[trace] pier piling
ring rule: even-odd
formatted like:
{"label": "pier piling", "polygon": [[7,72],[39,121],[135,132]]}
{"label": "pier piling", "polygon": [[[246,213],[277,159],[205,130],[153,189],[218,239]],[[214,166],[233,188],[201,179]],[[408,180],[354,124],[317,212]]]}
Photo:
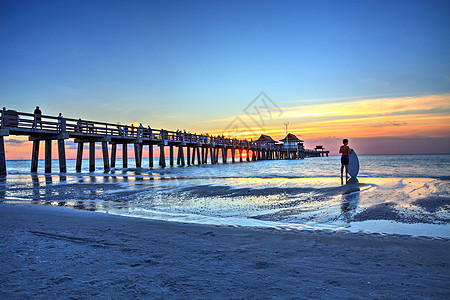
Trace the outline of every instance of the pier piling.
{"label": "pier piling", "polygon": [[66,167],[66,161],[65,148],[65,144],[64,139],[58,139],[58,154],[60,171],[61,173],[65,173],[67,172]]}
{"label": "pier piling", "polygon": [[117,145],[116,143],[112,143],[111,146],[111,168],[115,168],[116,159]]}
{"label": "pier piling", "polygon": [[154,167],[153,158],[153,146],[151,143],[149,146],[149,167],[152,168]]}
{"label": "pier piling", "polygon": [[51,149],[52,147],[52,140],[46,139],[45,142],[45,173],[51,173],[52,165]]}
{"label": "pier piling", "polygon": [[[161,144],[160,147],[160,155],[159,164],[162,168],[166,167],[165,157],[164,150],[164,144]],[[172,155],[173,157],[173,154]]]}
{"label": "pier piling", "polygon": [[136,143],[134,143],[135,157],[135,162],[136,168],[141,168],[141,157],[140,144]]}
{"label": "pier piling", "polygon": [[95,142],[91,141],[89,143],[89,172],[94,172],[95,170]]}
{"label": "pier piling", "polygon": [[186,156],[187,161],[187,165],[190,166],[190,157],[191,159],[190,154],[190,147],[189,146],[185,147],[187,148],[187,158]]}
{"label": "pier piling", "polygon": [[31,166],[31,172],[37,172],[38,166],[39,154],[39,150],[40,140],[34,140],[33,143],[32,155]]}
{"label": "pier piling", "polygon": [[110,170],[109,162],[108,151],[108,146],[106,141],[103,141],[102,144],[102,150],[104,166],[104,172],[109,172]]}
{"label": "pier piling", "polygon": [[77,146],[77,151],[76,168],[76,172],[81,172],[82,164],[82,160],[84,144],[83,142],[79,142]]}
{"label": "pier piling", "polygon": [[127,168],[128,168],[128,154],[127,156],[128,151],[126,150],[128,150],[127,145],[128,144],[124,143],[122,145],[122,164],[124,169]]}
{"label": "pier piling", "polygon": [[198,165],[202,164],[200,153],[200,147],[196,147],[197,151],[197,163]]}
{"label": "pier piling", "polygon": [[5,151],[4,140],[3,136],[0,136],[0,176],[4,176],[7,175],[6,164],[6,158]]}

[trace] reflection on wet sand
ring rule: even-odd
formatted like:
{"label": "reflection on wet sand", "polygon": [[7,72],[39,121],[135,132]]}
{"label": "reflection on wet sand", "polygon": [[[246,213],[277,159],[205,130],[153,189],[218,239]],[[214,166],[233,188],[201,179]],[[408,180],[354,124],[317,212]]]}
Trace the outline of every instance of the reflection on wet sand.
{"label": "reflection on wet sand", "polygon": [[[115,198],[114,196],[104,195],[105,191],[128,192],[125,188],[119,186],[118,184],[129,181],[128,176],[118,179],[117,176],[106,176],[102,177],[90,176],[78,176],[68,179],[66,175],[40,175],[33,173],[30,177],[30,183],[29,188],[24,188],[20,189],[22,192],[21,196],[24,200],[29,199],[30,203],[34,204],[64,206],[82,210],[97,211],[107,211],[113,209],[121,209],[130,207],[128,201],[124,201],[124,197]],[[6,184],[0,185],[0,193],[6,194]]]}
{"label": "reflection on wet sand", "polygon": [[0,176],[0,198],[2,199],[6,197],[6,176]]}
{"label": "reflection on wet sand", "polygon": [[358,207],[360,199],[360,193],[359,182],[356,177],[352,177],[347,181],[346,188],[342,194],[342,198],[341,211],[342,211],[341,216],[346,223],[350,223],[356,210]]}
{"label": "reflection on wet sand", "polygon": [[53,182],[52,175],[46,175],[48,174],[44,175],[45,177],[45,181],[46,185],[51,185]]}
{"label": "reflection on wet sand", "polygon": [[392,220],[398,222],[425,222],[433,224],[447,224],[449,217],[449,209],[445,204],[450,190],[448,181],[418,178],[350,178],[345,185],[339,185],[339,177],[303,178],[254,178],[248,177],[207,179],[201,178],[181,178],[168,173],[158,179],[153,173],[144,175],[126,174],[116,174],[105,175],[54,175],[32,174],[20,179],[3,179],[0,183],[0,194],[6,201],[71,207],[86,210],[184,222],[191,221],[202,223],[248,225],[253,222],[271,222],[288,226],[299,226],[303,224],[323,225],[340,227],[368,220]]}

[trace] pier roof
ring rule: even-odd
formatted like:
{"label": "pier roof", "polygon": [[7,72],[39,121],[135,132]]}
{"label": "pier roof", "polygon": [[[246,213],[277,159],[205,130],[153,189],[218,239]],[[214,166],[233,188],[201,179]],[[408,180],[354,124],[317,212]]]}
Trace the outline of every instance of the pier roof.
{"label": "pier roof", "polygon": [[263,134],[254,142],[261,143],[276,143],[276,141],[271,138],[271,137],[267,135],[263,135]]}
{"label": "pier roof", "polygon": [[285,138],[281,140],[280,141],[284,143],[287,141],[290,142],[303,142],[305,141],[301,140],[298,138],[293,134],[289,133],[290,134],[287,134]]}

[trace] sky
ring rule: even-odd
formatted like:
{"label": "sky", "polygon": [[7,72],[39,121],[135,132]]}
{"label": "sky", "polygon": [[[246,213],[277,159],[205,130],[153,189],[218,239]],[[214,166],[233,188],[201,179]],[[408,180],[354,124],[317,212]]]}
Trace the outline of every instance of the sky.
{"label": "sky", "polygon": [[[363,154],[450,153],[450,1],[381,1],[289,1],[45,1],[0,0],[0,106],[31,113],[38,104],[45,114],[56,115],[61,112],[68,117],[123,124],[138,123],[171,130],[181,129],[197,133],[223,134],[255,139],[261,134],[268,134],[277,139],[284,138],[287,122],[289,131],[304,140],[307,148],[323,145],[335,155],[343,138],[348,138],[352,147]],[[7,159],[30,159],[32,146],[22,137],[6,137]]]}

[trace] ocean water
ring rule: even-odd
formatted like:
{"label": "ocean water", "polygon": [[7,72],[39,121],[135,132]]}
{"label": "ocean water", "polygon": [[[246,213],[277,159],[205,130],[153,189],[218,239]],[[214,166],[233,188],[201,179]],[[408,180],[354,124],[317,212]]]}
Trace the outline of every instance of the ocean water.
{"label": "ocean water", "polygon": [[[135,168],[130,158],[128,169],[117,168],[107,173],[103,173],[103,163],[101,159],[96,160],[96,172],[87,172],[88,160],[83,161],[83,172],[75,173],[75,160],[67,160],[68,173],[58,173],[58,161],[53,161],[53,174],[43,174],[43,161],[39,162],[38,173],[29,173],[30,161],[7,161],[8,176],[0,182],[0,201],[8,203],[32,203],[38,205],[54,205],[121,215],[170,221],[218,225],[271,227],[283,230],[342,230],[389,234],[401,234],[450,238],[450,155],[437,155],[360,155],[360,172],[357,178],[353,178],[348,181],[340,179],[340,156],[310,158],[299,160],[279,160],[163,168],[147,168],[149,159],[144,159],[143,168]],[[115,166],[123,165],[119,158]],[[159,165],[156,159],[154,165]]]}

